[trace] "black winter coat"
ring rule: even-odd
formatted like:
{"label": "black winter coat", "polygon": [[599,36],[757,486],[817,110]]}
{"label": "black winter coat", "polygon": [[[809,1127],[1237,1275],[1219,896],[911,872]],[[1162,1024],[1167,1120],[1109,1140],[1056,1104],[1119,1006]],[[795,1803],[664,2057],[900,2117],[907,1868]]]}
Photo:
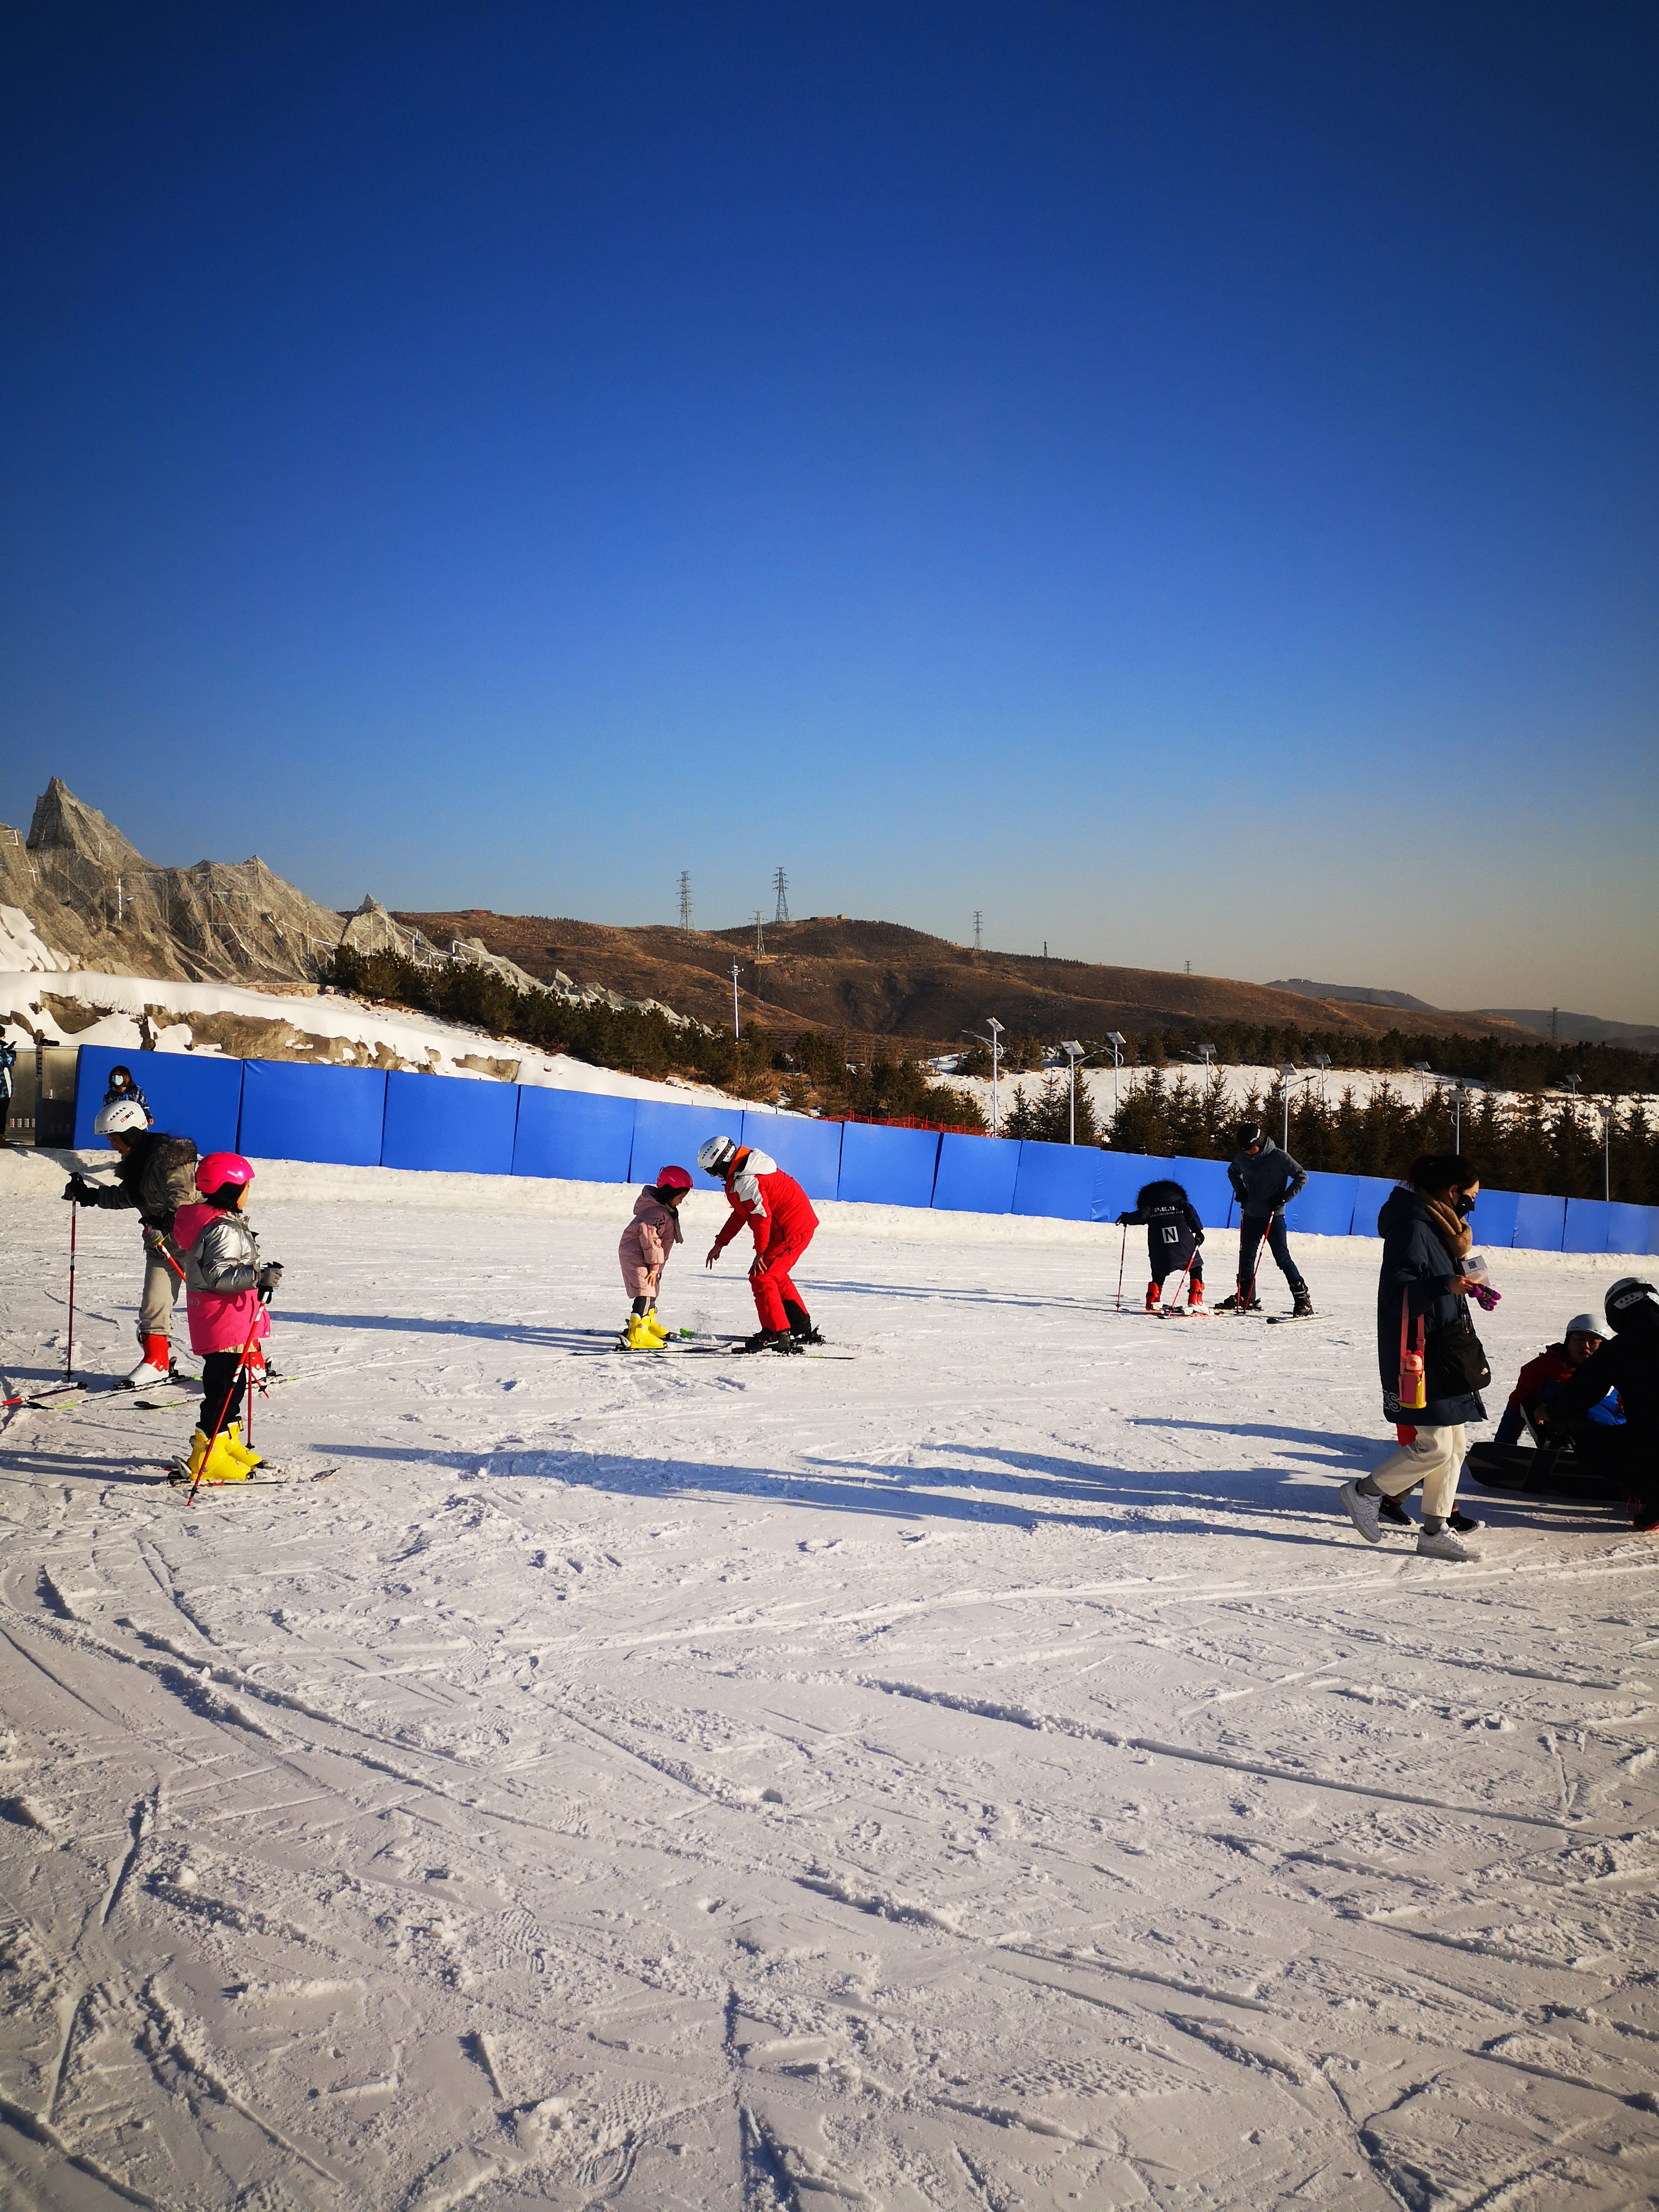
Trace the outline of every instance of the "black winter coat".
{"label": "black winter coat", "polygon": [[[1480,1393],[1462,1389],[1437,1371],[1432,1340],[1436,1331],[1468,1315],[1467,1299],[1451,1292],[1450,1284],[1462,1271],[1443,1240],[1425,1202],[1408,1187],[1393,1191],[1380,1210],[1377,1226],[1383,1241],[1377,1300],[1377,1347],[1386,1420],[1422,1427],[1454,1425],[1487,1419]],[[1426,1404],[1422,1408],[1401,1410],[1398,1399],[1402,1297],[1408,1322],[1408,1344],[1415,1348],[1419,1318],[1425,1323]]]}
{"label": "black winter coat", "polygon": [[1277,1142],[1264,1136],[1255,1153],[1237,1152],[1228,1169],[1229,1180],[1240,1206],[1241,1217],[1266,1221],[1279,1208],[1292,1200],[1307,1183],[1308,1172]]}
{"label": "black winter coat", "polygon": [[115,1184],[94,1186],[95,1195],[86,1202],[104,1209],[136,1208],[144,1224],[171,1234],[177,1207],[197,1200],[194,1177],[199,1157],[194,1141],[161,1131],[147,1130],[133,1133],[126,1156],[120,1161]]}
{"label": "black winter coat", "polygon": [[1153,1275],[1161,1280],[1170,1271],[1184,1269],[1204,1239],[1204,1230],[1182,1185],[1172,1179],[1158,1179],[1140,1188],[1135,1208],[1117,1217],[1121,1224],[1146,1224],[1147,1231],[1149,1266]]}

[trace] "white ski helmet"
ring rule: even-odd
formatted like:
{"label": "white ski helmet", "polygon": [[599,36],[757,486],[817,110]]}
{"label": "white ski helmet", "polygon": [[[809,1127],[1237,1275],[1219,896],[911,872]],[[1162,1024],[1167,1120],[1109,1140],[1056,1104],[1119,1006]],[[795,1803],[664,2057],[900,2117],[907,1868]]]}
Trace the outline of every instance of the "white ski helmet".
{"label": "white ski helmet", "polygon": [[1589,1312],[1586,1311],[1576,1315],[1568,1323],[1563,1334],[1563,1340],[1575,1334],[1583,1334],[1605,1340],[1607,1333],[1604,1323]]}
{"label": "white ski helmet", "polygon": [[94,1133],[102,1135],[120,1135],[144,1130],[149,1125],[148,1115],[136,1100],[123,1097],[100,1109],[94,1122]]}
{"label": "white ski helmet", "polygon": [[1616,1333],[1645,1304],[1659,1304],[1659,1293],[1647,1279],[1626,1276],[1615,1281],[1606,1294],[1604,1308],[1608,1323]]}
{"label": "white ski helmet", "polygon": [[709,1138],[699,1147],[696,1157],[699,1168],[712,1176],[722,1176],[725,1170],[738,1151],[738,1146],[728,1135],[721,1134]]}

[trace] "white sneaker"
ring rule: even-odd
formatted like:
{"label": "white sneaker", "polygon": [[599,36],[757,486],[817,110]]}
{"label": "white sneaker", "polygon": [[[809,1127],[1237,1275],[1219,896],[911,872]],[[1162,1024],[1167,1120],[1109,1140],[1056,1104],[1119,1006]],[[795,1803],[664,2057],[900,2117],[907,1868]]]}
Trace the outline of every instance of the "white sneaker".
{"label": "white sneaker", "polygon": [[1355,1483],[1348,1482],[1340,1486],[1339,1495],[1356,1528],[1366,1541],[1374,1545],[1381,1540],[1382,1532],[1380,1518],[1381,1498],[1360,1493]]}
{"label": "white sneaker", "polygon": [[1475,1562],[1480,1560],[1481,1553],[1465,1546],[1456,1534],[1448,1527],[1431,1534],[1425,1530],[1419,1530],[1417,1547],[1419,1555],[1454,1562]]}
{"label": "white sneaker", "polygon": [[147,1358],[141,1361],[123,1381],[121,1387],[137,1389],[147,1389],[168,1379],[168,1369],[153,1364]]}

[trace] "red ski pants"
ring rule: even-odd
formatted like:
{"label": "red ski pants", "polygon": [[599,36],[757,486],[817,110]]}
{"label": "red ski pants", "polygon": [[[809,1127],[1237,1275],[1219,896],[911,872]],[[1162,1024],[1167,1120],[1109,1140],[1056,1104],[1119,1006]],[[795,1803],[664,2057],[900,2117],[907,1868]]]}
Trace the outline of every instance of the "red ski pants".
{"label": "red ski pants", "polygon": [[766,1273],[758,1275],[751,1270],[750,1279],[761,1326],[765,1329],[781,1330],[789,1327],[785,1308],[786,1299],[805,1309],[805,1303],[793,1282],[789,1270],[811,1241],[811,1231],[804,1237],[775,1233],[757,1259],[765,1261]]}

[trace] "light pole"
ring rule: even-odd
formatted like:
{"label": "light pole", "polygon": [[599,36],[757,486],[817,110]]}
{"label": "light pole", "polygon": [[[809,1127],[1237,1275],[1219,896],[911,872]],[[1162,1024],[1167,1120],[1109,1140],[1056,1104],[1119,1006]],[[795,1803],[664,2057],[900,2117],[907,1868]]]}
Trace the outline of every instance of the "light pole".
{"label": "light pole", "polygon": [[1277,1070],[1281,1084],[1283,1101],[1283,1147],[1288,1152],[1288,1127],[1290,1098],[1291,1085],[1297,1077],[1297,1072],[1291,1064],[1281,1064]]}
{"label": "light pole", "polygon": [[1425,1060],[1411,1064],[1413,1071],[1419,1075],[1419,1108],[1425,1103],[1426,1079],[1431,1072],[1431,1064]]}
{"label": "light pole", "polygon": [[1085,1049],[1079,1041],[1062,1041],[1061,1048],[1067,1056],[1068,1066],[1070,1115],[1068,1144],[1075,1146],[1075,1081],[1078,1059],[1082,1056]]}
{"label": "light pole", "polygon": [[1611,1137],[1614,1104],[1613,1099],[1610,1097],[1603,1110],[1604,1136],[1604,1200],[1610,1201],[1611,1194],[1610,1181],[1610,1156]]}
{"label": "light pole", "polygon": [[1118,1080],[1121,1050],[1127,1042],[1122,1033],[1114,1031],[1109,1033],[1107,1041],[1112,1046],[1114,1059],[1114,1109],[1115,1116],[1119,1104],[1119,1090]]}
{"label": "light pole", "polygon": [[740,1040],[740,1018],[738,996],[738,978],[740,971],[739,965],[734,959],[731,972],[733,984],[734,1029],[734,1040]]}
{"label": "light pole", "polygon": [[1313,1056],[1314,1063],[1321,1070],[1319,1077],[1322,1106],[1327,1103],[1326,1083],[1326,1072],[1332,1063],[1330,1055],[1321,1054]]}
{"label": "light pole", "polygon": [[992,1115],[994,1136],[1000,1134],[999,1095],[999,1073],[1000,1038],[1005,1026],[994,1018],[988,1018],[988,1026],[990,1031],[993,1063],[993,1076]]}
{"label": "light pole", "polygon": [[1454,1152],[1461,1152],[1461,1122],[1462,1098],[1467,1085],[1466,1079],[1461,1077],[1454,1078],[1453,1089],[1454,1109]]}

